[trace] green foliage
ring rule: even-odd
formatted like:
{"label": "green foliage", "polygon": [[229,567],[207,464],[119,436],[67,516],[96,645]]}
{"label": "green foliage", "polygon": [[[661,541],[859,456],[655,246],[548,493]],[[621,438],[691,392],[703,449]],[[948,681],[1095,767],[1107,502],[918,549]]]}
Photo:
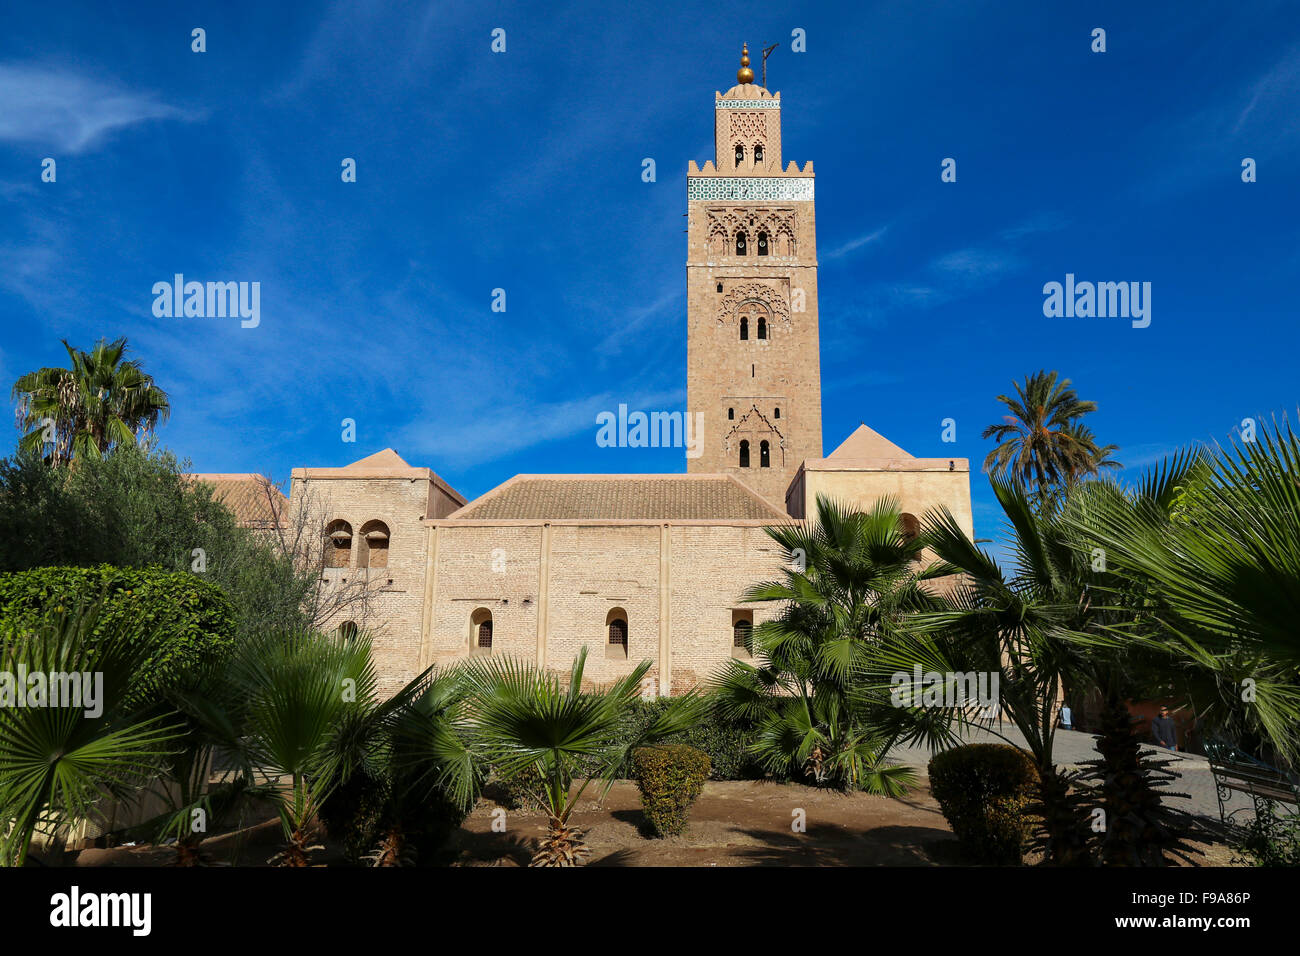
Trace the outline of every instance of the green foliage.
{"label": "green foliage", "polygon": [[239,633],[291,631],[307,626],[303,606],[316,581],[311,569],[295,568],[291,559],[277,551],[266,537],[239,527],[232,513],[212,496],[212,487],[188,479],[173,455],[126,446],[101,459],[87,459],[70,468],[52,468],[35,455],[23,454],[0,462],[0,526],[8,530],[0,539],[0,571],[18,571],[41,567],[111,565],[124,568],[158,568],[190,574],[196,547],[204,550],[207,567],[200,578],[221,587],[231,601]]}
{"label": "green foliage", "polygon": [[218,588],[193,574],[99,566],[86,568],[52,567],[14,573],[0,573],[0,628],[3,632],[21,635],[38,628],[47,615],[98,604],[91,632],[96,637],[120,632],[148,636],[148,655],[132,678],[131,702],[154,700],[182,680],[186,674],[224,656],[234,644],[235,623],[230,602]]}
{"label": "green foliage", "polygon": [[1279,816],[1266,812],[1257,816],[1252,822],[1238,848],[1244,855],[1245,861],[1255,866],[1278,867],[1300,867],[1300,815]]}
{"label": "green foliage", "polygon": [[781,602],[778,616],[755,627],[750,641],[754,662],[730,659],[713,677],[718,710],[725,718],[754,727],[748,752],[770,773],[823,786],[891,794],[901,793],[914,778],[910,768],[889,762],[884,756],[898,736],[899,709],[891,706],[888,694],[862,680],[879,643],[911,612],[934,606],[935,599],[922,585],[932,574],[918,565],[925,543],[904,528],[896,502],[886,497],[864,513],[818,496],[816,522],[769,528],[766,532],[784,551],[783,578],[750,588],[745,599],[756,602]]}
{"label": "green foliage", "polygon": [[157,652],[151,630],[126,616],[103,620],[95,607],[73,614],[53,614],[20,632],[12,619],[0,631],[0,673],[97,674],[99,713],[88,713],[86,707],[0,707],[0,865],[23,865],[34,834],[60,824],[99,816],[104,798],[129,800],[159,774],[175,740],[175,728],[143,711],[130,689],[148,660]]}
{"label": "green foliage", "polygon": [[707,754],[690,746],[669,744],[635,749],[632,754],[632,762],[636,780],[641,794],[643,811],[655,830],[661,837],[681,834],[686,829],[690,806],[700,794],[710,771],[710,762]]}
{"label": "green foliage", "polygon": [[977,861],[992,864],[1020,864],[1031,822],[1026,813],[1038,789],[1038,771],[1029,754],[1017,748],[1001,744],[971,744],[936,754],[929,763],[931,790],[962,847]]}
{"label": "green foliage", "polygon": [[170,415],[169,397],[142,368],[138,361],[126,359],[127,341],[124,337],[110,342],[101,338],[89,353],[62,341],[69,358],[69,368],[46,367],[24,375],[12,387],[12,397],[17,400],[19,428],[28,429],[19,444],[26,453],[44,456],[56,467],[72,460],[98,460],[115,447],[134,446],[139,435],[148,436]]}
{"label": "green foliage", "polygon": [[[506,779],[519,778],[523,771],[535,767],[540,776],[540,789],[533,795],[547,810],[548,834],[532,863],[538,866],[571,866],[583,863],[588,852],[578,828],[569,826],[569,819],[593,779],[602,779],[605,794],[635,747],[655,743],[694,724],[706,705],[696,694],[674,698],[660,716],[639,732],[629,737],[627,714],[639,696],[642,680],[652,664],[645,660],[608,687],[593,693],[582,689],[587,650],[584,645],[574,660],[567,685],[556,675],[525,662],[509,658],[472,660],[463,667],[471,690],[468,710],[471,734],[480,753]],[[574,789],[571,785],[585,765],[595,772]]]}

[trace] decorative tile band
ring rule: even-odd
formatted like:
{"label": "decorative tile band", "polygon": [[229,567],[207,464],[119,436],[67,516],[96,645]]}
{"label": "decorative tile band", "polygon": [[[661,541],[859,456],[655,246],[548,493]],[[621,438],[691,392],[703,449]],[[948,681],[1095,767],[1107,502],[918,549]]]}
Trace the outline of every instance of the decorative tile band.
{"label": "decorative tile band", "polygon": [[687,176],[688,200],[791,201],[814,201],[814,180],[810,177],[747,177],[743,178],[705,177],[693,177]]}
{"label": "decorative tile band", "polygon": [[781,105],[780,100],[773,99],[769,100],[761,99],[754,100],[718,99],[715,103],[715,109],[779,109]]}

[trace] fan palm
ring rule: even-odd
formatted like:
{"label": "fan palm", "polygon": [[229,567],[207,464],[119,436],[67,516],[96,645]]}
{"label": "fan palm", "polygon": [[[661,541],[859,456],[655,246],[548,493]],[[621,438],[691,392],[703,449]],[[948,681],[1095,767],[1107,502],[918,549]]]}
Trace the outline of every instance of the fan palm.
{"label": "fan palm", "polygon": [[1145,582],[1156,596],[1149,611],[1156,627],[1134,638],[1160,647],[1192,676],[1213,682],[1212,692],[1204,693],[1209,721],[1268,744],[1284,760],[1295,761],[1300,755],[1294,728],[1300,720],[1300,646],[1294,623],[1300,616],[1300,441],[1288,425],[1275,426],[1255,442],[1215,452],[1209,459],[1211,474],[1194,482],[1167,480],[1160,495],[1142,494],[1134,503],[1108,496],[1093,502],[1086,513],[1071,515],[1070,523],[1099,543],[1112,563],[1124,573]]}
{"label": "fan palm", "polygon": [[431,667],[388,700],[351,712],[334,740],[339,785],[324,814],[328,827],[340,829],[354,843],[353,852],[377,866],[407,865],[419,860],[423,852],[436,850],[474,805],[481,785],[479,770],[469,746],[466,705],[468,687],[462,671],[451,669],[436,674]]}
{"label": "fan palm", "polygon": [[102,681],[97,690],[102,713],[90,717],[83,706],[0,706],[0,864],[23,866],[35,832],[78,820],[100,818],[103,799],[129,801],[160,772],[176,738],[176,729],[159,718],[142,715],[131,691],[139,669],[156,649],[148,629],[119,627],[97,630],[98,611],[94,609],[50,617],[30,633],[20,633],[13,625],[0,639],[0,674],[91,675]]}
{"label": "fan palm", "polygon": [[286,843],[271,862],[298,867],[308,865],[310,852],[321,847],[309,844],[320,811],[341,778],[339,737],[372,709],[378,683],[366,637],[350,639],[305,630],[287,635],[259,635],[249,638],[231,662],[231,678],[246,702],[245,759],[275,780],[270,794],[282,822]]}
{"label": "fan palm", "polygon": [[883,498],[869,512],[857,512],[819,495],[815,523],[770,527],[766,533],[782,548],[786,562],[782,580],[762,583],[746,591],[747,602],[782,602],[780,613],[751,632],[750,647],[758,663],[732,659],[712,679],[721,716],[757,725],[756,737],[749,750],[768,771],[844,788],[862,788],[881,793],[900,793],[915,777],[908,768],[888,763],[883,757],[897,733],[897,710],[889,706],[888,692],[872,693],[859,679],[874,645],[907,612],[934,606],[935,598],[922,585],[934,575],[920,567],[924,543],[904,527],[896,502]]}
{"label": "fan palm", "polygon": [[17,400],[17,424],[25,432],[18,446],[24,451],[40,454],[49,446],[49,458],[54,465],[62,464],[79,457],[99,459],[115,446],[135,444],[138,437],[151,434],[159,423],[166,420],[170,412],[168,396],[141,367],[139,361],[126,359],[127,340],[122,337],[111,342],[100,340],[89,353],[63,343],[70,359],[70,368],[45,367],[20,377],[12,388],[12,397]]}
{"label": "fan palm", "polygon": [[1015,383],[1016,396],[999,395],[998,400],[1006,405],[1010,413],[1001,424],[988,426],[980,437],[996,439],[998,445],[986,456],[984,467],[993,477],[1010,479],[1035,490],[1041,500],[1056,486],[1073,483],[1079,477],[1096,474],[1100,467],[1119,467],[1110,457],[1116,446],[1098,446],[1091,431],[1077,422],[1079,418],[1096,410],[1095,402],[1079,400],[1068,378],[1058,381],[1058,372],[1039,371],[1027,377],[1024,383]]}
{"label": "fan palm", "polygon": [[[631,672],[601,691],[584,693],[582,687],[587,651],[585,645],[575,657],[566,686],[556,675],[514,659],[478,659],[465,666],[470,689],[470,730],[484,757],[504,775],[530,787],[530,796],[545,808],[548,817],[547,834],[531,864],[535,866],[570,866],[583,864],[589,852],[579,828],[569,823],[583,793],[598,778],[606,794],[620,769],[626,766],[632,750],[690,728],[704,712],[704,699],[692,693],[676,698],[656,719],[640,729],[630,731],[629,715],[651,663],[643,660]],[[595,768],[575,791],[570,784],[582,771]]]}

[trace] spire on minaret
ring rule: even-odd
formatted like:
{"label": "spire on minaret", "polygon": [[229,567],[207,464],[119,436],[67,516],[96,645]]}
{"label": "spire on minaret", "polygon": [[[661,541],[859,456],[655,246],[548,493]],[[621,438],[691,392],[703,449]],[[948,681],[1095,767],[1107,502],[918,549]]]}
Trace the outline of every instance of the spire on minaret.
{"label": "spire on minaret", "polygon": [[752,84],[754,79],[754,73],[750,66],[750,62],[747,47],[747,42],[742,47],[741,66],[737,73],[737,79],[740,84]]}

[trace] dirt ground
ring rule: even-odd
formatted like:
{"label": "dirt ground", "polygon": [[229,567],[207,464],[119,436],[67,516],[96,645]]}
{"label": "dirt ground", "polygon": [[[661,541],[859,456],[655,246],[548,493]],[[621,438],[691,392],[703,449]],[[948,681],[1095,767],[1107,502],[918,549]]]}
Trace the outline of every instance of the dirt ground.
{"label": "dirt ground", "polygon": [[[654,837],[641,811],[639,793],[633,782],[618,782],[599,806],[592,785],[571,822],[584,829],[591,851],[588,866],[930,866],[973,865],[964,856],[924,782],[901,799],[822,791],[794,784],[750,781],[709,782],[691,809],[689,830],[682,836],[663,839]],[[444,862],[454,866],[526,866],[545,824],[545,815],[535,811],[505,810],[504,832],[494,832],[493,823],[501,819],[496,802],[484,797],[450,842]],[[255,825],[214,835],[204,843],[203,851],[212,862],[262,866],[282,841],[278,819],[264,819]],[[175,859],[167,847],[138,846],[83,850],[43,864],[85,866],[167,866]],[[1201,865],[1230,866],[1233,852],[1225,846],[1205,846]],[[317,866],[343,863],[337,848],[327,842],[312,858]],[[804,832],[795,832],[796,811],[802,811]]]}

